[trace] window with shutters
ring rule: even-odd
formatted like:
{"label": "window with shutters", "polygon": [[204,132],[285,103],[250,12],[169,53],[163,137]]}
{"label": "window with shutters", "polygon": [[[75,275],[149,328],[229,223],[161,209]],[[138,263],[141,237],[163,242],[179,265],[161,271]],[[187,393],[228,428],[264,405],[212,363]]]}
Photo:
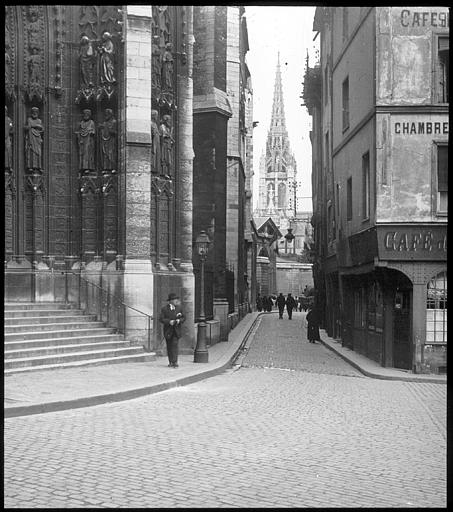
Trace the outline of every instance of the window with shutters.
{"label": "window with shutters", "polygon": [[448,145],[439,143],[435,145],[437,150],[436,167],[437,167],[436,171],[436,190],[437,194],[436,201],[436,213],[442,215],[446,215],[448,211]]}
{"label": "window with shutters", "polygon": [[435,74],[436,79],[435,87],[436,103],[449,103],[449,37],[445,37],[439,36],[437,40],[437,68]]}

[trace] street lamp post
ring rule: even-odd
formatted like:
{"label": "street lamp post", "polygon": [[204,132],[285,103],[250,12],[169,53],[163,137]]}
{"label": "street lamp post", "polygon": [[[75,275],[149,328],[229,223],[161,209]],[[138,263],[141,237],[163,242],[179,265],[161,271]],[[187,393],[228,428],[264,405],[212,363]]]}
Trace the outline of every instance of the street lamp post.
{"label": "street lamp post", "polygon": [[197,335],[197,342],[194,354],[194,363],[208,363],[208,352],[206,344],[206,335],[207,325],[205,321],[204,300],[204,264],[206,260],[210,242],[209,237],[206,232],[202,230],[195,241],[195,245],[201,261],[200,301],[200,311]]}

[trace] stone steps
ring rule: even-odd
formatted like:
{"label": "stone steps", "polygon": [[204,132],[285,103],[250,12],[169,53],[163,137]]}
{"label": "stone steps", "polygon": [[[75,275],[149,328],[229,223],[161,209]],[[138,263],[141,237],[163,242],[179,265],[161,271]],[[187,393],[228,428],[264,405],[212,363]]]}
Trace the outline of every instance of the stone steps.
{"label": "stone steps", "polygon": [[72,344],[56,345],[18,349],[9,349],[4,352],[5,361],[9,359],[19,359],[45,356],[49,355],[53,356],[59,354],[65,355],[75,352],[95,350],[94,351],[102,349],[105,350],[125,348],[132,347],[128,341],[120,340],[116,341],[111,341],[101,342],[97,341],[90,343],[82,343]]}
{"label": "stone steps", "polygon": [[67,308],[63,309],[44,309],[34,310],[30,309],[18,310],[11,310],[5,311],[5,315],[8,319],[33,317],[44,316],[51,316],[55,317],[72,315],[70,316],[81,316],[84,314],[83,311],[74,309]]}
{"label": "stone steps", "polygon": [[25,326],[29,325],[40,324],[40,325],[54,323],[54,324],[61,323],[73,323],[71,322],[79,323],[82,321],[91,322],[96,321],[96,315],[72,315],[72,313],[70,317],[69,315],[53,317],[55,316],[28,316],[23,318],[17,317],[13,318],[5,317],[4,322],[4,326]]}
{"label": "stone steps", "polygon": [[[5,341],[34,340],[52,338],[81,337],[88,336],[94,333],[92,327],[87,329],[78,329],[73,331],[69,330],[57,330],[50,331],[45,330],[41,331],[29,331],[23,332],[5,333],[4,337]],[[103,327],[95,329],[95,332],[100,335],[112,334],[116,333],[114,328]]]}
{"label": "stone steps", "polygon": [[80,328],[83,329],[95,329],[98,327],[105,327],[105,323],[97,321],[71,321],[73,322],[51,323],[43,323],[16,325],[4,325],[5,334],[9,334],[21,332],[29,332],[51,330],[75,330]]}
{"label": "stone steps", "polygon": [[107,358],[107,357],[88,359],[90,360],[76,360],[54,364],[46,364],[6,369],[4,371],[5,376],[15,373],[23,373],[33,371],[39,371],[48,370],[69,368],[89,366],[96,366],[108,364],[113,364],[150,361],[156,358],[155,353],[147,353],[143,351],[141,354],[135,355],[130,355],[123,356],[116,354],[115,357]]}
{"label": "stone steps", "polygon": [[5,374],[30,371],[125,362],[155,360],[155,352],[147,353],[141,345],[133,345],[110,327],[106,327],[105,323],[96,320],[96,315],[89,315],[69,304],[57,303],[16,303],[5,303],[4,368]]}
{"label": "stone steps", "polygon": [[66,337],[23,340],[7,341],[4,344],[5,351],[14,350],[19,350],[52,346],[60,346],[99,342],[101,343],[106,342],[123,341],[122,335],[116,334],[108,334],[102,335],[87,335],[83,337],[74,336],[70,337]]}
{"label": "stone steps", "polygon": [[77,361],[89,360],[103,358],[111,358],[117,355],[125,356],[126,355],[137,355],[142,353],[143,351],[142,347],[135,346],[129,347],[106,349],[82,351],[66,353],[55,353],[38,356],[33,356],[21,357],[10,359],[4,359],[4,369],[16,368],[26,366],[45,365],[69,362],[74,361],[75,356]]}
{"label": "stone steps", "polygon": [[5,302],[4,305],[4,311],[6,312],[12,310],[42,310],[65,309],[73,309],[75,305],[70,304],[51,302]]}

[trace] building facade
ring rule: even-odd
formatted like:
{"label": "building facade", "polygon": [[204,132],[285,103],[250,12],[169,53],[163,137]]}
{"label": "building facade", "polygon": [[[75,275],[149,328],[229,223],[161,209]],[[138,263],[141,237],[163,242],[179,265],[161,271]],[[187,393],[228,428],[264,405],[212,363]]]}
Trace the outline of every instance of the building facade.
{"label": "building facade", "polygon": [[[194,54],[194,135],[194,229],[197,233],[203,229],[209,234],[212,242],[206,265],[206,295],[212,297],[209,317],[222,319],[221,324],[226,326],[227,316],[246,309],[249,300],[247,274],[247,228],[246,223],[247,207],[251,198],[249,186],[251,169],[247,166],[251,161],[246,154],[247,143],[251,150],[250,112],[246,112],[252,103],[250,75],[244,59],[248,49],[247,27],[244,8],[237,6],[195,6],[195,30],[196,38]],[[221,338],[226,340],[227,331],[221,330]],[[199,265],[194,261],[196,274]]]}
{"label": "building facade", "polygon": [[[5,33],[5,238],[5,298],[10,301],[79,300],[81,279],[115,300],[107,302],[111,321],[120,322],[113,302],[127,305],[127,338],[155,349],[162,345],[162,332],[158,317],[170,291],[179,294],[188,320],[183,327],[182,351],[191,352],[195,341],[195,314],[197,273],[194,269],[194,241],[200,230],[210,226],[211,216],[206,223],[192,213],[212,210],[212,200],[204,204],[194,192],[194,184],[210,183],[210,168],[193,171],[197,106],[194,102],[194,84],[215,76],[226,99],[227,67],[226,48],[222,59],[201,70],[194,66],[193,47],[207,33],[230,30],[239,41],[240,21],[223,20],[221,12],[206,25],[199,25],[192,6],[24,6],[6,6]],[[224,132],[223,147],[218,147],[214,163],[226,177],[227,145],[227,122],[222,118],[217,123]],[[226,236],[215,240],[215,254],[224,253],[215,274],[221,276],[225,266]],[[238,261],[243,262],[243,224],[237,222],[230,230],[236,229]],[[225,98],[226,119],[235,114]],[[224,297],[225,279],[219,277],[220,297]],[[243,293],[238,281],[233,283],[233,295]],[[206,293],[206,302],[212,310],[213,298]],[[224,191],[227,181],[215,184]],[[150,330],[146,326],[146,318],[151,318]]]}
{"label": "building facade", "polygon": [[384,365],[425,373],[446,371],[447,314],[447,183],[448,151],[449,11],[441,7],[391,7],[333,8],[317,7],[313,29],[320,34],[320,64],[312,68],[307,67],[304,89],[305,102],[313,118],[313,219],[317,257],[315,265],[315,285],[320,293],[319,302],[325,311],[324,324],[329,335],[341,338],[344,345]]}

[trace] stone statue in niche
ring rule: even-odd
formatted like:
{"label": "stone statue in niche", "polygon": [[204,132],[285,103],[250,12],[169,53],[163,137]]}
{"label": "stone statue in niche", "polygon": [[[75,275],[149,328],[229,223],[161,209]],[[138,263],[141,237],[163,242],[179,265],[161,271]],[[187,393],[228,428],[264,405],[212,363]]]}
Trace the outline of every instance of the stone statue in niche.
{"label": "stone statue in niche", "polygon": [[114,84],[116,81],[114,74],[114,50],[115,50],[111,34],[108,32],[104,32],[102,36],[102,43],[98,48],[100,55],[100,81],[102,85],[107,84]]}
{"label": "stone statue in niche", "polygon": [[11,118],[8,115],[8,109],[5,105],[5,170],[10,170],[12,167],[12,140],[13,126]]}
{"label": "stone statue in niche", "polygon": [[151,110],[151,132],[152,148],[152,152],[151,169],[153,173],[158,173],[160,169],[161,163],[160,133],[158,125],[158,110]]}
{"label": "stone statue in niche", "polygon": [[31,52],[34,47],[39,46],[39,41],[42,36],[43,32],[43,28],[41,27],[41,23],[39,19],[39,12],[37,7],[33,6],[29,6],[28,11],[28,18],[26,26],[28,37],[28,46]]}
{"label": "stone statue in niche", "polygon": [[30,55],[27,60],[27,64],[29,73],[29,84],[31,85],[35,84],[39,84],[40,78],[40,73],[41,57],[39,52],[39,48],[33,47],[30,51]]}
{"label": "stone statue in niche", "polygon": [[27,120],[27,124],[25,125],[26,137],[26,142],[25,146],[26,154],[26,169],[38,170],[42,170],[42,149],[44,128],[41,119],[39,119],[39,109],[36,107],[31,107],[31,115]]}
{"label": "stone statue in niche", "polygon": [[113,115],[112,109],[106,108],[104,115],[104,122],[99,125],[100,131],[102,170],[116,170],[116,157],[117,135],[117,122]]}
{"label": "stone statue in niche", "polygon": [[80,75],[80,82],[81,88],[89,88],[94,86],[94,82],[95,80],[94,76],[95,72],[96,60],[95,53],[93,48],[92,43],[88,37],[83,35],[80,42],[79,53]]}
{"label": "stone statue in niche", "polygon": [[95,123],[91,118],[91,110],[86,108],[83,112],[83,117],[79,125],[79,131],[76,132],[79,149],[79,169],[83,171],[95,169],[95,142],[96,128]]}
{"label": "stone statue in niche", "polygon": [[169,92],[173,91],[173,79],[174,65],[172,51],[172,44],[168,42],[165,46],[165,51],[163,55],[162,64],[162,89]]}
{"label": "stone statue in niche", "polygon": [[158,42],[159,36],[153,36],[152,43],[152,72],[151,76],[152,84],[152,88],[155,89],[155,94],[158,94],[160,92],[161,84],[161,68],[162,64],[161,60],[161,51]]}
{"label": "stone statue in niche", "polygon": [[161,165],[162,163],[161,175],[170,178],[172,173],[172,165],[173,143],[174,145],[173,132],[172,121],[171,116],[167,114],[163,116],[162,121],[160,126],[161,148]]}
{"label": "stone statue in niche", "polygon": [[160,33],[160,39],[159,46],[164,47],[170,38],[170,26],[171,22],[170,17],[168,10],[168,6],[158,6],[158,16],[157,16]]}

